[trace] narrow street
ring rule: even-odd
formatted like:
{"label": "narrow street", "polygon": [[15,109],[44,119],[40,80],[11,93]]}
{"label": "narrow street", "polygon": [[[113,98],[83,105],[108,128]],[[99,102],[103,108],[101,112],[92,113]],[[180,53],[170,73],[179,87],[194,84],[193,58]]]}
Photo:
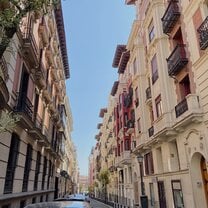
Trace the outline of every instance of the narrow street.
{"label": "narrow street", "polygon": [[107,205],[101,202],[94,199],[91,199],[90,203],[92,208],[111,208],[112,206]]}

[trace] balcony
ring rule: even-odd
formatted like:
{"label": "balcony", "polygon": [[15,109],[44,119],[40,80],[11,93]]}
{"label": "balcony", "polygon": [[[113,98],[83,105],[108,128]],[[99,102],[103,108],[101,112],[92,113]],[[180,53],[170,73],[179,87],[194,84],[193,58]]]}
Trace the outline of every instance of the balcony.
{"label": "balcony", "polygon": [[188,61],[187,57],[186,56],[185,45],[183,44],[178,44],[175,48],[171,54],[167,59],[168,71],[169,76],[177,75],[180,71],[182,69],[187,65]]}
{"label": "balcony", "polygon": [[43,44],[46,48],[49,42],[49,33],[46,22],[45,23],[45,19],[46,18],[42,17],[42,20],[40,24],[39,23],[39,27],[38,30],[40,35],[42,39]]}
{"label": "balcony", "polygon": [[169,4],[161,20],[162,20],[163,33],[164,32],[166,34],[170,33],[178,20],[180,16],[180,13],[178,4],[178,0],[171,0],[169,3]]}
{"label": "balcony", "polygon": [[22,49],[23,55],[24,55],[26,60],[30,65],[32,67],[38,66],[38,59],[39,55],[38,51],[38,47],[36,43],[35,37],[34,37],[32,29],[29,27],[27,27],[25,31],[22,35],[23,42]]}
{"label": "balcony", "polygon": [[183,100],[175,106],[175,108],[176,118],[177,118],[181,115],[188,110],[188,106],[186,98]]}
{"label": "balcony", "polygon": [[127,121],[127,132],[125,133],[129,134],[132,134],[134,131],[134,120],[131,120],[131,119]]}
{"label": "balcony", "polygon": [[120,164],[125,165],[131,164],[131,151],[130,150],[126,150],[122,152],[120,158]]}
{"label": "balcony", "polygon": [[26,115],[31,121],[32,119],[33,112],[33,108],[32,104],[25,94],[18,93],[16,103],[15,109],[14,107],[15,112],[22,113]]}
{"label": "balcony", "polygon": [[120,166],[120,164],[121,156],[116,156],[115,159],[115,167],[119,168]]}
{"label": "balcony", "polygon": [[149,137],[153,136],[154,134],[154,126],[152,126],[148,129],[148,133]]}
{"label": "balcony", "polygon": [[50,45],[50,43],[46,49],[45,55],[48,63],[50,66],[54,66],[54,59],[52,47]]}
{"label": "balcony", "polygon": [[200,26],[197,31],[198,31],[199,35],[199,40],[200,48],[201,50],[205,50],[208,46],[208,15],[206,18]]}
{"label": "balcony", "polygon": [[36,69],[35,77],[37,85],[42,89],[46,87],[46,76],[45,72],[44,65],[41,63],[37,70]]}
{"label": "balcony", "polygon": [[197,95],[193,94],[188,94],[190,95],[187,95],[185,99],[184,99],[179,103],[175,106],[175,112],[176,122],[176,126],[178,126],[180,125],[181,127],[186,125],[189,123],[194,123],[192,122],[198,123],[202,121],[202,112],[199,101],[199,97]]}
{"label": "balcony", "polygon": [[52,115],[55,114],[57,109],[56,108],[55,103],[55,99],[53,99],[53,100],[49,105],[49,109]]}
{"label": "balcony", "polygon": [[43,95],[45,99],[47,104],[51,103],[52,101],[52,90],[50,85],[48,82],[47,87],[43,92]]}

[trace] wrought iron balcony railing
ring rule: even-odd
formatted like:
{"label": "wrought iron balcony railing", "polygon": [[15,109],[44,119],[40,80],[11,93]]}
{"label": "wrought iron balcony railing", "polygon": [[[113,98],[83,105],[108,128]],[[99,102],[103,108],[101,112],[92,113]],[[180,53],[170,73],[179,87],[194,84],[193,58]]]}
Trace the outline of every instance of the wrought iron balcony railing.
{"label": "wrought iron balcony railing", "polygon": [[38,47],[36,43],[35,36],[34,38],[33,32],[31,27],[27,27],[24,32],[23,35],[23,46],[22,50],[23,48],[23,53],[27,59],[28,62],[31,63],[32,66],[38,66],[38,58],[39,56]]}
{"label": "wrought iron balcony railing", "polygon": [[177,44],[177,45],[174,49],[170,56],[167,58],[168,72],[169,76],[175,75],[180,72],[180,70],[184,68],[188,62],[188,60],[186,56],[185,45],[183,44]]}
{"label": "wrought iron balcony railing", "polygon": [[199,34],[199,38],[200,48],[201,50],[205,50],[208,46],[208,15],[205,20],[203,22],[198,29]]}
{"label": "wrought iron balcony railing", "polygon": [[178,0],[171,0],[169,3],[169,4],[166,10],[164,15],[161,20],[162,20],[163,33],[164,32],[166,34],[170,33],[178,20],[180,16],[180,13],[178,4]]}
{"label": "wrought iron balcony railing", "polygon": [[18,93],[17,98],[17,103],[15,107],[15,111],[18,112],[22,112],[29,116],[30,118],[31,120],[32,118],[33,113],[32,108],[33,108],[32,104],[28,98],[27,98],[26,94]]}
{"label": "wrought iron balcony railing", "polygon": [[176,118],[177,118],[181,115],[188,110],[188,105],[186,97],[184,100],[183,100],[175,106],[175,108]]}

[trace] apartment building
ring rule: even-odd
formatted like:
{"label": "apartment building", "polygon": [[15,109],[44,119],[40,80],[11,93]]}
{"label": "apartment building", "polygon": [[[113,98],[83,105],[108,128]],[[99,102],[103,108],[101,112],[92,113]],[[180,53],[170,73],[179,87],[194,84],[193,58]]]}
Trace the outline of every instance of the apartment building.
{"label": "apartment building", "polygon": [[[61,4],[56,8],[51,8],[47,13],[35,12],[31,12],[24,16],[18,29],[11,41],[1,60],[0,77],[0,97],[1,115],[6,111],[18,116],[19,120],[14,127],[0,133],[0,164],[1,168],[0,175],[0,206],[6,208],[14,207],[19,208],[31,203],[49,201],[70,191],[69,187],[61,191],[63,180],[68,183],[71,183],[71,176],[69,165],[64,164],[71,160],[71,155],[65,155],[70,137],[71,128],[67,128],[72,124],[72,116],[67,104],[65,80],[69,78],[69,66],[68,62],[63,17]],[[69,124],[66,123],[66,118]]]}
{"label": "apartment building", "polygon": [[[134,4],[136,8],[136,18],[132,26],[127,44],[117,46],[112,65],[118,69],[118,79],[113,86],[113,94],[115,98],[114,125],[113,131],[116,139],[115,156],[115,165],[118,176],[118,204],[122,207],[128,206],[132,207],[139,204],[143,207],[147,207],[142,199],[147,196],[149,207],[158,207],[162,208],[175,207],[207,207],[207,155],[208,151],[207,140],[208,136],[207,125],[207,101],[208,85],[207,81],[208,75],[208,34],[207,26],[208,22],[208,1],[193,1],[186,0],[182,1],[173,0],[169,1],[156,0],[142,1],[127,0],[126,4]],[[143,159],[140,164],[137,159]]]}

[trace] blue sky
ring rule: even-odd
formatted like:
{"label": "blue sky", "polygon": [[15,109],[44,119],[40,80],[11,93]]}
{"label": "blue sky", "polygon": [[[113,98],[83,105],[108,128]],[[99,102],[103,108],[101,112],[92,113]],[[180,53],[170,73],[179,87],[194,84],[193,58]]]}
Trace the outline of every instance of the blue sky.
{"label": "blue sky", "polygon": [[73,127],[72,138],[77,149],[79,169],[80,168],[80,175],[88,175],[88,157],[92,148],[96,144],[95,136],[98,132],[97,126],[102,120],[99,116],[100,108],[107,107],[109,95],[114,82],[118,79],[117,69],[111,67],[116,47],[119,44],[126,44],[130,33],[132,24],[135,17],[135,8],[132,6],[126,6],[124,0],[64,0],[62,4],[64,16],[65,28],[70,69],[70,78],[67,82],[67,91],[70,101],[73,119]]}

